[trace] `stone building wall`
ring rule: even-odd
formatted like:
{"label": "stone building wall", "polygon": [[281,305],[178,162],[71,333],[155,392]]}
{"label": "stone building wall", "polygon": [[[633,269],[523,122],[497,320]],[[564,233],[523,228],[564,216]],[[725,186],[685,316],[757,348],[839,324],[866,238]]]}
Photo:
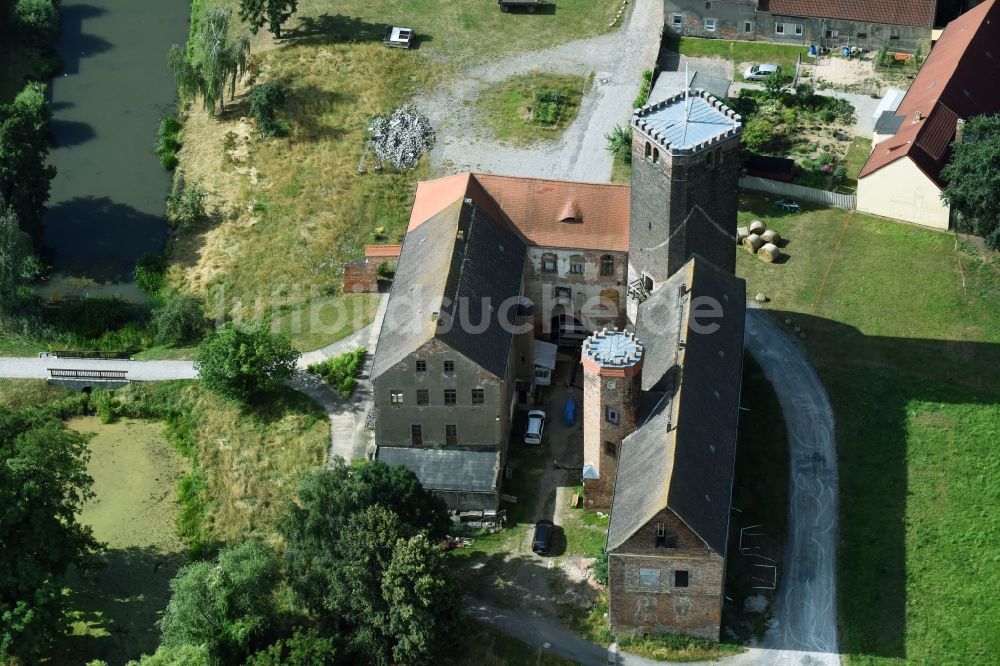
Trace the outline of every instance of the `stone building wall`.
{"label": "stone building wall", "polygon": [[347,263],[344,267],[343,284],[343,293],[378,293],[380,290],[377,277],[379,266],[386,260],[380,259],[361,258]]}
{"label": "stone building wall", "polygon": [[[672,511],[664,509],[626,542],[609,553],[609,622],[614,633],[671,633],[688,635],[715,640],[719,640],[725,576],[725,559],[706,546]],[[677,572],[686,575],[686,585],[682,586]]]}

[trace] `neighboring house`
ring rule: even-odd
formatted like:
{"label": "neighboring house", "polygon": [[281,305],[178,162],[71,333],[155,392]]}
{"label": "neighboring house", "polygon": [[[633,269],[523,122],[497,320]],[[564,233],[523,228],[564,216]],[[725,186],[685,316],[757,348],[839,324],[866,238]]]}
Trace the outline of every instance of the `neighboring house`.
{"label": "neighboring house", "polygon": [[761,40],[832,47],[855,46],[876,50],[886,43],[892,50],[912,52],[919,48],[926,53],[929,47],[936,9],[937,0],[898,0],[894,2],[857,0],[664,0],[666,26],[673,32],[691,36],[746,40]]}
{"label": "neighboring house", "polygon": [[[608,536],[610,625],[615,634],[634,632],[680,633],[718,640],[721,623],[731,497],[739,419],[745,310],[745,282],[696,255],[639,307],[635,336],[604,332],[589,339],[584,351],[585,391],[598,382],[597,392],[585,394],[585,419],[607,421],[609,411],[620,426],[620,445],[605,432],[598,466],[616,466]],[[591,422],[585,420],[585,461],[590,454]],[[621,356],[623,347],[632,353]]]}
{"label": "neighboring house", "polygon": [[949,23],[891,118],[882,116],[876,130],[874,147],[858,178],[857,208],[862,211],[940,229],[948,229],[951,209],[939,197],[945,185],[940,175],[950,156],[951,142],[960,139],[961,123],[975,115],[1000,113],[1000,1],[988,0]]}

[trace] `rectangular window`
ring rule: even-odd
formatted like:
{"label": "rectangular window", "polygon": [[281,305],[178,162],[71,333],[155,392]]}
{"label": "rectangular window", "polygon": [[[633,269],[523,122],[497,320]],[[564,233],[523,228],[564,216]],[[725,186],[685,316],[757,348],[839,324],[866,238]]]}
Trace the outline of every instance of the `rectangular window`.
{"label": "rectangular window", "polygon": [[752,32],[752,22],[750,21],[744,21],[744,33],[748,34]]}
{"label": "rectangular window", "polygon": [[449,374],[453,374],[455,371],[455,365],[454,361],[448,360],[443,361],[443,367],[444,373]]}
{"label": "rectangular window", "polygon": [[782,23],[775,23],[775,33],[779,35],[783,35],[784,33],[784,24]]}
{"label": "rectangular window", "polygon": [[610,407],[606,407],[606,420],[610,423],[617,425],[620,423],[620,416],[618,411]]}
{"label": "rectangular window", "polygon": [[706,10],[710,10],[712,7],[712,2],[710,1],[706,1],[705,4],[705,8]]}
{"label": "rectangular window", "polygon": [[704,27],[706,31],[716,31],[716,18],[704,18]]}
{"label": "rectangular window", "polygon": [[606,456],[613,457],[617,457],[617,448],[614,443],[609,441],[604,441],[604,451]]}
{"label": "rectangular window", "polygon": [[667,532],[663,523],[658,523],[656,529],[656,539],[655,543],[656,547],[671,548],[677,548],[676,536]]}
{"label": "rectangular window", "polygon": [[484,389],[479,388],[471,390],[471,401],[473,405],[480,404],[484,404],[485,400],[485,393]]}
{"label": "rectangular window", "polygon": [[426,360],[417,360],[415,364],[416,372],[421,373],[426,372],[427,367]]}
{"label": "rectangular window", "polygon": [[802,24],[795,24],[794,29],[794,34],[797,36],[801,36],[803,33],[803,28]]}
{"label": "rectangular window", "polygon": [[583,275],[585,271],[585,266],[583,263],[575,262],[571,262],[570,267],[570,274]]}
{"label": "rectangular window", "polygon": [[858,39],[867,39],[867,33],[858,33],[857,36]]}
{"label": "rectangular window", "polygon": [[674,573],[674,587],[689,587],[689,572],[682,570],[676,570]]}
{"label": "rectangular window", "polygon": [[421,446],[423,442],[422,437],[422,426],[415,424],[411,426],[411,445],[416,446]]}
{"label": "rectangular window", "polygon": [[542,255],[542,272],[551,273],[555,273],[557,269],[557,260],[555,255],[550,254]]}
{"label": "rectangular window", "polygon": [[675,28],[681,28],[683,21],[683,16],[680,14],[672,14],[672,26]]}
{"label": "rectangular window", "polygon": [[444,405],[455,405],[457,402],[457,393],[455,389],[444,389]]}
{"label": "rectangular window", "polygon": [[457,429],[457,425],[445,425],[446,434],[446,445],[458,445]]}
{"label": "rectangular window", "polygon": [[639,568],[639,581],[640,587],[648,589],[659,589],[661,573],[660,569],[647,568]]}
{"label": "rectangular window", "polygon": [[572,292],[571,288],[567,287],[555,287],[555,294],[557,299],[570,299],[572,296]]}
{"label": "rectangular window", "polygon": [[403,390],[390,390],[390,403],[393,405],[403,405],[404,400]]}
{"label": "rectangular window", "polygon": [[601,276],[613,276],[615,273],[615,261],[613,256],[609,255],[604,255],[601,260]]}
{"label": "rectangular window", "polygon": [[429,404],[429,390],[425,389],[417,389],[416,394],[416,404],[419,406],[425,406]]}

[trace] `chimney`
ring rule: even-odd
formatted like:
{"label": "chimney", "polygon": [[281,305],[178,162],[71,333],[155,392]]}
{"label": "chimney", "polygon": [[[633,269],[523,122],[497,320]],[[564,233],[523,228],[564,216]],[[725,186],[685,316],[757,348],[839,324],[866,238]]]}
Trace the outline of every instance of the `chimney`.
{"label": "chimney", "polygon": [[958,118],[956,124],[956,128],[954,142],[957,143],[961,143],[965,121],[963,118]]}

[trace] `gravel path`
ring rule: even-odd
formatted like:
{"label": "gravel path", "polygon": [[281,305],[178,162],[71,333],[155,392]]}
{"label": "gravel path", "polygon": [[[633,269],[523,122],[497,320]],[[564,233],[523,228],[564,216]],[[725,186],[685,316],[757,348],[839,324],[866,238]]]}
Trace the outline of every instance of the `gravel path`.
{"label": "gravel path", "polygon": [[[615,125],[628,123],[632,112],[632,103],[640,88],[643,69],[652,67],[656,59],[663,18],[663,3],[659,0],[636,0],[622,29],[612,33],[575,41],[548,49],[519,55],[474,67],[462,74],[456,82],[415,100],[418,106],[430,119],[439,138],[431,153],[432,166],[436,171],[451,173],[467,170],[532,177],[604,182],[610,177],[612,159],[605,149],[604,135]],[[475,109],[475,102],[481,92],[512,76],[533,70],[582,75],[595,74],[593,88],[583,97],[578,116],[559,140],[520,148],[497,142],[483,128]]]}
{"label": "gravel path", "polygon": [[50,378],[49,369],[104,370],[124,370],[128,372],[128,379],[138,381],[152,381],[196,378],[197,374],[192,361],[163,360],[158,361],[100,360],[81,360],[73,359],[5,357],[0,360],[0,377],[11,378]]}

